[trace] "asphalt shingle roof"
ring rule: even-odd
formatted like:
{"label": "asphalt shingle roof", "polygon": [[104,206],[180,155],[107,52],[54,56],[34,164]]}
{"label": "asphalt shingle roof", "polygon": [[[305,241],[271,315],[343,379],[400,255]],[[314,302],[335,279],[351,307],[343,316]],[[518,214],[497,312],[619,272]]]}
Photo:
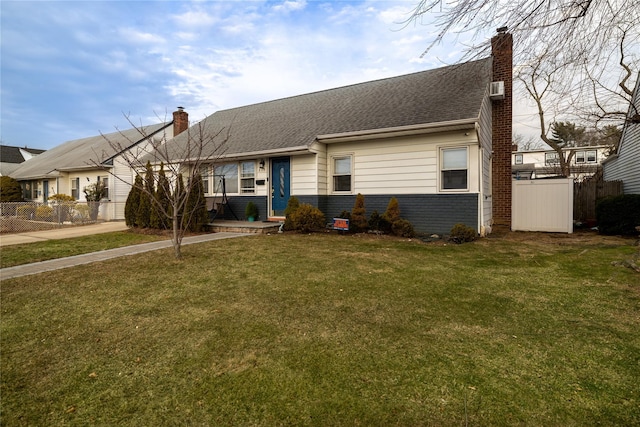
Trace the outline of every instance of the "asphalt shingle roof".
{"label": "asphalt shingle roof", "polygon": [[26,161],[21,152],[23,150],[30,153],[35,155],[43,153],[46,150],[36,149],[24,147],[25,148],[14,146],[0,145],[0,162],[5,163],[14,163],[18,164]]}
{"label": "asphalt shingle roof", "polygon": [[169,125],[167,122],[159,124],[130,129],[125,131],[95,136],[69,141],[55,147],[25,162],[10,175],[17,179],[35,179],[45,177],[49,175],[55,175],[55,171],[91,168],[94,162],[99,164],[119,152],[111,143],[126,147],[130,146],[143,138],[139,130],[144,131],[146,135],[150,135]]}
{"label": "asphalt shingle roof", "polygon": [[[224,129],[219,139],[229,130],[229,138],[225,147],[225,155],[277,150],[310,145],[321,135],[380,129],[403,126],[435,123],[466,119],[477,119],[491,78],[491,57],[477,61],[317,92],[216,112],[201,122],[206,132],[212,136]],[[174,138],[170,143],[175,149],[175,158],[182,154],[188,138],[186,132]]]}

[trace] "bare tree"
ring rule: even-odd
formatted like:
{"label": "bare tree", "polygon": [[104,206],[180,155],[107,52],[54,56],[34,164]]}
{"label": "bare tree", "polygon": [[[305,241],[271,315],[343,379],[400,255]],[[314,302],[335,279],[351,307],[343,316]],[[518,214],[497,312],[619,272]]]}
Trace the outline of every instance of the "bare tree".
{"label": "bare tree", "polygon": [[636,74],[640,64],[640,9],[636,0],[466,0],[455,2],[446,2],[442,0],[420,0],[407,22],[418,22],[433,26],[438,30],[423,55],[450,36],[468,36],[474,43],[466,51],[462,61],[488,55],[490,48],[487,31],[499,27],[507,27],[514,37],[514,62],[516,66],[516,82],[523,83],[520,88],[523,93],[531,96],[538,109],[541,138],[546,144],[550,124],[561,119],[606,124],[623,122],[626,115]]}
{"label": "bare tree", "polygon": [[[116,179],[131,184],[117,169],[130,169],[141,175],[145,170],[145,165],[149,162],[157,169],[162,165],[170,182],[169,205],[161,204],[143,185],[141,191],[146,192],[158,213],[171,221],[173,250],[176,259],[181,259],[181,244],[186,231],[194,218],[195,213],[185,209],[188,203],[192,185],[198,185],[200,172],[203,166],[213,163],[223,154],[229,135],[229,129],[220,128],[213,132],[201,122],[192,126],[174,138],[169,137],[166,132],[151,135],[141,126],[137,126],[126,116],[127,120],[138,132],[137,140],[118,130],[118,134],[122,137],[118,140],[102,135],[117,154],[113,161],[113,167],[105,169]],[[166,184],[160,183],[160,174],[154,173],[155,187]],[[94,166],[104,166],[93,161]]]}

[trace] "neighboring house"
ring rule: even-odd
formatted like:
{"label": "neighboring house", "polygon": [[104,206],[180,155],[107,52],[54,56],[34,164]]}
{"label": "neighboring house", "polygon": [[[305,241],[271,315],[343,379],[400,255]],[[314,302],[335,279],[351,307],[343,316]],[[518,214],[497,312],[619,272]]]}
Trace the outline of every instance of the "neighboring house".
{"label": "neighboring house", "polygon": [[[292,195],[321,209],[329,221],[343,211],[352,209],[357,193],[363,193],[368,216],[374,209],[383,214],[391,197],[398,198],[402,217],[408,219],[419,232],[447,233],[457,223],[464,223],[482,233],[489,232],[494,224],[510,226],[511,198],[511,34],[501,33],[492,39],[493,57],[462,64],[292,97],[216,112],[199,123],[209,135],[229,134],[222,154],[204,168],[208,202],[221,197],[223,176],[230,208],[241,217],[247,202],[252,201],[259,206],[260,219],[281,220],[289,199]],[[186,132],[170,141],[179,154],[190,143]],[[496,184],[500,184],[500,198],[496,198]]]}
{"label": "neighboring house", "polygon": [[[545,150],[521,151],[514,151],[512,154],[512,175],[514,179],[530,179],[556,177],[561,175],[558,153],[552,149]],[[595,174],[610,151],[610,147],[606,146],[589,146],[585,147],[575,147],[563,149],[564,152],[573,151],[574,153],[570,163],[570,177],[579,180],[589,177]]]}
{"label": "neighboring house", "polygon": [[0,176],[5,176],[9,175],[21,165],[24,162],[44,152],[46,150],[27,148],[29,147],[21,147],[4,145],[0,145]]}
{"label": "neighboring house", "polygon": [[173,121],[65,142],[26,162],[10,175],[22,184],[24,199],[44,203],[53,194],[67,194],[81,202],[86,201],[83,189],[90,184],[100,181],[105,182],[107,189],[107,197],[101,213],[103,220],[124,220],[124,206],[133,181],[134,173],[129,165],[122,158],[122,152],[129,150],[144,151],[151,138],[161,141],[170,139],[180,131],[188,128],[188,114],[181,109],[173,114]]}
{"label": "neighboring house", "polygon": [[623,181],[623,190],[624,194],[640,194],[640,73],[638,73],[636,84],[633,94],[620,142],[616,153],[609,156],[603,164],[604,174],[604,179],[608,181],[619,180]]}

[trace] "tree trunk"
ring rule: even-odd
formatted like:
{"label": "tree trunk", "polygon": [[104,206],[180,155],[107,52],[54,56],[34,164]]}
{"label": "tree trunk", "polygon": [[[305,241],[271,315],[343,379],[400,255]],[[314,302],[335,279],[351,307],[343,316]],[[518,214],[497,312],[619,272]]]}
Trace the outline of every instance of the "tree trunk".
{"label": "tree trunk", "polygon": [[172,234],[172,242],[174,250],[174,255],[176,259],[182,259],[181,250],[181,244],[183,233],[177,212],[177,209],[174,209],[174,214],[172,220],[173,233]]}

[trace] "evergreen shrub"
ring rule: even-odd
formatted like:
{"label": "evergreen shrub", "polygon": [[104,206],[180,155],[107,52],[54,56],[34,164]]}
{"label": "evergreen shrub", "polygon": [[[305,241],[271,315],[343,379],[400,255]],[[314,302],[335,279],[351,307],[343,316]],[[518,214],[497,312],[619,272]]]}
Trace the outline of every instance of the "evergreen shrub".
{"label": "evergreen shrub", "polygon": [[295,230],[303,232],[309,232],[322,229],[325,227],[325,216],[318,208],[311,205],[302,203],[290,216],[293,228]]}
{"label": "evergreen shrub", "polygon": [[415,236],[415,231],[410,221],[401,218],[395,221],[391,226],[393,234],[400,237],[405,237],[410,238]]}
{"label": "evergreen shrub", "polygon": [[597,203],[596,208],[596,217],[598,225],[598,229],[601,234],[612,235],[631,235],[639,233],[635,228],[640,225],[640,195],[636,194],[627,194],[618,196],[604,198]]}
{"label": "evergreen shrub", "polygon": [[358,233],[359,232],[366,232],[368,228],[368,223],[366,215],[365,202],[364,195],[358,193],[356,197],[355,203],[351,213],[350,222],[350,231]]}
{"label": "evergreen shrub", "polygon": [[461,244],[462,243],[474,241],[477,239],[477,233],[475,229],[469,227],[464,224],[458,223],[453,226],[450,232],[450,240],[455,243]]}
{"label": "evergreen shrub", "polygon": [[295,211],[300,207],[300,203],[297,197],[291,196],[288,201],[287,206],[284,211],[285,217],[285,221],[283,229],[289,231],[294,229],[293,223],[291,217]]}

